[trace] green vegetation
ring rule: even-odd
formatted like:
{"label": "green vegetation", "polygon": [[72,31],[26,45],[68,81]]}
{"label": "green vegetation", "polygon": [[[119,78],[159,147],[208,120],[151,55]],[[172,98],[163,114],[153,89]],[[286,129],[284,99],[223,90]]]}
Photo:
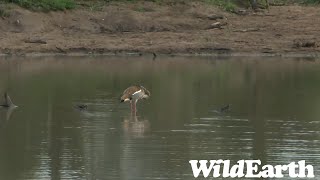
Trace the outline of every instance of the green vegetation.
{"label": "green vegetation", "polygon": [[7,6],[5,4],[1,4],[0,2],[0,17],[9,17],[10,15],[10,14],[7,10]]}
{"label": "green vegetation", "polygon": [[273,2],[271,3],[278,4],[290,4],[294,3],[303,4],[309,4],[311,5],[320,4],[320,0],[274,0],[270,2]]}
{"label": "green vegetation", "polygon": [[10,13],[5,10],[1,8],[0,9],[0,17],[9,17],[10,14],[8,14]]}
{"label": "green vegetation", "polygon": [[[180,4],[185,4],[192,1],[199,1],[197,0],[0,0],[7,2],[14,3],[26,8],[37,11],[51,11],[71,9],[75,8],[77,3],[80,5],[85,4],[89,4],[90,10],[99,10],[104,5],[108,3],[114,2],[133,3],[141,1],[146,1],[153,2],[159,4],[169,5]],[[208,4],[219,7],[225,10],[230,12],[234,12],[237,7],[244,7],[242,6],[249,7],[249,0],[200,0]],[[292,3],[309,4],[320,4],[320,0],[273,0],[272,3],[279,4],[288,4]],[[264,0],[258,0],[258,3],[263,6],[267,6]],[[0,16],[6,16],[6,12],[2,9],[0,9]],[[149,11],[146,9],[142,8],[136,10],[138,11]]]}
{"label": "green vegetation", "polygon": [[10,2],[15,3],[23,7],[34,10],[48,11],[53,10],[53,11],[58,10],[72,9],[74,8],[76,4],[74,0],[7,0],[7,2]]}
{"label": "green vegetation", "polygon": [[304,0],[304,3],[307,4],[320,4],[320,0]]}
{"label": "green vegetation", "polygon": [[230,12],[234,12],[237,6],[236,7],[235,1],[229,0],[205,0],[206,3],[213,5],[218,6],[223,9]]}

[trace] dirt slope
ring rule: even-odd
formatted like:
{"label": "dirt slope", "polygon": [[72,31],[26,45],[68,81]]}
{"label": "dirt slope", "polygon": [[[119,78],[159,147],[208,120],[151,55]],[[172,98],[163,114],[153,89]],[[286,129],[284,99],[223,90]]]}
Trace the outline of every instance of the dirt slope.
{"label": "dirt slope", "polygon": [[[51,53],[71,54],[76,53],[84,54],[99,53],[148,53],[152,52],[168,54],[176,54],[181,53],[185,54],[206,53],[210,54],[231,53],[278,54],[296,53],[301,54],[320,54],[320,7],[285,6],[273,7],[268,11],[256,13],[246,11],[244,15],[228,13],[204,4],[198,3],[184,4],[169,6],[163,6],[152,3],[139,3],[137,4],[116,4],[103,7],[101,11],[92,11],[88,9],[78,9],[69,11],[44,13],[34,12],[15,6],[11,6],[10,16],[6,18],[0,18],[0,54],[12,54],[17,55]],[[224,19],[219,19],[221,15]]]}

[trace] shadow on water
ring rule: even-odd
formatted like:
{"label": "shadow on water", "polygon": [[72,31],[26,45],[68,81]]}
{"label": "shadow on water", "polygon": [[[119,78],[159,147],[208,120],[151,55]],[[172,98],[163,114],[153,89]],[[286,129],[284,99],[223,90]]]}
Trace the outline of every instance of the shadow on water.
{"label": "shadow on water", "polygon": [[[253,59],[237,58],[226,60],[219,59],[178,57],[172,58],[158,57],[155,61],[141,57],[49,57],[47,58],[33,58],[0,60],[0,92],[10,89],[10,95],[20,107],[15,111],[0,109],[0,179],[108,179],[133,180],[156,179],[194,179],[188,161],[192,159],[230,159],[233,164],[242,159],[260,159],[263,164],[287,164],[293,161],[305,160],[316,167],[320,165],[320,128],[319,117],[320,66],[319,61],[296,61],[288,59]],[[129,104],[120,104],[118,99],[125,88],[133,84],[141,84],[151,91],[151,98],[138,103],[138,116],[131,117]],[[224,106],[232,103],[231,110],[216,113]],[[78,104],[87,106],[81,109],[73,107]],[[315,175],[320,174],[319,169],[315,168]],[[285,179],[291,179],[286,175]]]}

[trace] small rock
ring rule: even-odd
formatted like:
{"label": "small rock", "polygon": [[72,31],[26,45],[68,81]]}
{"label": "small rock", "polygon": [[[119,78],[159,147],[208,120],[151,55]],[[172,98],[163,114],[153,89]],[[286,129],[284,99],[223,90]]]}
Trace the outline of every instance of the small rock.
{"label": "small rock", "polygon": [[246,10],[242,9],[237,9],[239,10],[235,10],[234,13],[240,15],[247,15],[250,13]]}
{"label": "small rock", "polygon": [[316,47],[316,45],[317,47],[316,42],[305,42],[304,44],[303,42],[301,46],[304,47]]}
{"label": "small rock", "polygon": [[222,29],[222,26],[224,26],[228,24],[225,22],[216,22],[212,24],[207,28],[210,29],[217,29],[215,28],[219,29]]}

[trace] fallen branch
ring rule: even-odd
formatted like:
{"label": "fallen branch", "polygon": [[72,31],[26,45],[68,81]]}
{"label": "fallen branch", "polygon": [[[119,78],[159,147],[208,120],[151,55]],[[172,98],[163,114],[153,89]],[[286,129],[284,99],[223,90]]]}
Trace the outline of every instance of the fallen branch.
{"label": "fallen branch", "polygon": [[43,44],[47,44],[47,42],[43,40],[39,39],[27,39],[29,40],[24,40],[25,43],[34,43]]}
{"label": "fallen branch", "polygon": [[312,48],[313,46],[313,48],[317,47],[317,43],[315,41],[299,40],[295,40],[293,45],[295,48],[299,48],[303,47],[308,48]]}
{"label": "fallen branch", "polygon": [[61,48],[57,47],[56,48],[57,50],[62,53],[66,53],[66,51]]}
{"label": "fallen branch", "polygon": [[232,32],[254,32],[262,30],[259,28],[247,28],[249,29],[243,29],[235,30]]}

